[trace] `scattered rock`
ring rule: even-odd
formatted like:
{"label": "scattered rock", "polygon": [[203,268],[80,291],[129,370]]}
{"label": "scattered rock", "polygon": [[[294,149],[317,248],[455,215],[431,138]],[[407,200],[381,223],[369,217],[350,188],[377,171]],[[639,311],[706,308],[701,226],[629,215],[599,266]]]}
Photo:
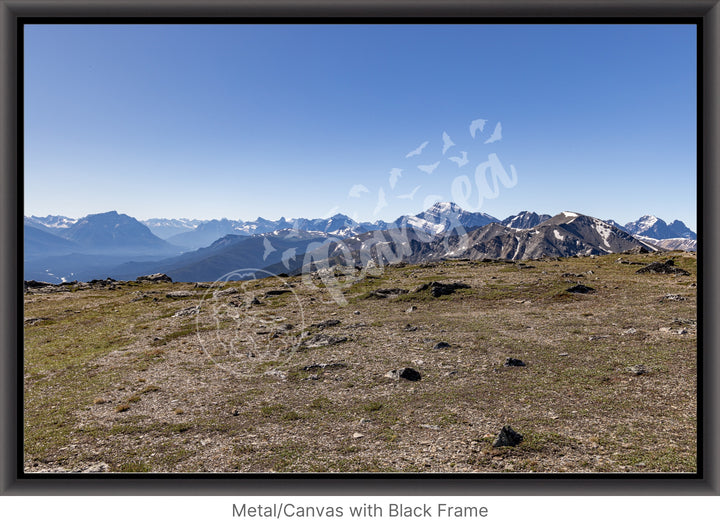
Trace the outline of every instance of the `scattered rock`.
{"label": "scattered rock", "polygon": [[364,437],[364,434],[358,432],[354,432],[352,436],[354,439],[358,439]]}
{"label": "scattered rock", "polygon": [[637,329],[633,328],[629,328],[629,329],[624,330],[622,334],[625,335],[631,334],[635,334],[637,333]]}
{"label": "scattered rock", "polygon": [[305,371],[311,371],[319,369],[340,369],[347,368],[347,364],[341,363],[321,363],[317,364],[312,364],[301,368]]}
{"label": "scattered rock", "polygon": [[359,315],[360,313],[360,311],[358,310],[356,310],[352,313],[355,315]]}
{"label": "scattered rock", "polygon": [[384,299],[390,296],[394,296],[402,294],[408,293],[408,290],[397,288],[387,288],[383,289],[380,289],[369,292],[367,297],[377,299]]}
{"label": "scattered rock", "polygon": [[238,289],[234,287],[231,287],[226,289],[213,292],[213,297],[215,298],[222,297],[238,293]]}
{"label": "scattered rock", "polygon": [[287,379],[287,372],[276,369],[267,370],[264,374],[268,376],[276,377],[283,381]]}
{"label": "scattered rock", "polygon": [[397,380],[401,378],[411,381],[421,381],[421,374],[416,370],[412,368],[404,368],[399,370],[398,369],[394,369],[386,373],[385,377]]}
{"label": "scattered rock", "polygon": [[302,343],[302,346],[306,348],[313,348],[333,345],[347,341],[349,339],[346,337],[335,337],[323,334],[317,334]]}
{"label": "scattered rock", "polygon": [[653,262],[642,268],[636,271],[636,273],[657,273],[668,274],[687,275],[691,275],[685,270],[674,266],[674,260],[668,260],[664,263],[658,262]]}
{"label": "scattered rock", "polygon": [[410,306],[405,312],[407,313],[411,313],[417,310],[417,307],[413,305],[414,306]]}
{"label": "scattered rock", "polygon": [[573,277],[580,278],[584,277],[584,274],[578,273],[580,274],[566,272],[568,273],[562,273],[562,277]]}
{"label": "scattered rock", "polygon": [[155,283],[166,282],[172,283],[172,279],[167,275],[163,273],[157,273],[149,275],[136,277],[136,281],[139,282],[146,281]]}
{"label": "scattered rock", "polygon": [[494,447],[511,446],[515,446],[519,444],[523,441],[523,436],[515,431],[508,425],[502,428],[492,445]]}
{"label": "scattered rock", "polygon": [[522,360],[510,357],[507,357],[503,365],[506,367],[522,367],[527,365],[522,361]]}
{"label": "scattered rock", "polygon": [[627,369],[632,373],[636,375],[640,375],[648,373],[648,368],[642,364],[638,364],[638,365],[631,366],[631,367]]}
{"label": "scattered rock", "polygon": [[79,471],[83,473],[93,473],[108,472],[110,468],[108,464],[104,462],[100,462],[91,465]]}
{"label": "scattered rock", "polygon": [[395,369],[388,371],[384,376],[388,378],[395,379],[395,380],[399,379],[399,370]]}
{"label": "scattered rock", "polygon": [[261,305],[262,303],[257,297],[253,297],[253,299],[248,303],[251,305]]}
{"label": "scattered rock", "polygon": [[291,293],[291,290],[287,289],[276,289],[274,290],[270,290],[265,293],[265,297],[275,296],[284,294],[289,293]]}
{"label": "scattered rock", "polygon": [[572,293],[586,294],[596,290],[592,288],[582,284],[578,284],[574,286],[567,289],[566,291]]}
{"label": "scattered rock", "polygon": [[178,311],[172,316],[174,317],[183,317],[196,315],[199,313],[200,307],[198,306],[192,306],[194,307],[189,307]]}
{"label": "scattered rock", "polygon": [[562,356],[565,357],[570,356],[569,353],[563,352],[561,353],[559,353],[558,356]]}
{"label": "scattered rock", "polygon": [[430,290],[432,297],[439,297],[443,295],[449,295],[460,289],[472,288],[468,284],[459,282],[447,283],[442,283],[435,281],[426,283],[415,289],[414,292],[420,292],[426,290]]}
{"label": "scattered rock", "polygon": [[689,325],[695,327],[696,325],[696,319],[686,319],[674,318],[673,321],[674,324],[685,325]]}
{"label": "scattered rock", "polygon": [[435,344],[436,345],[432,348],[437,349],[450,348],[451,346],[448,342],[442,341]]}
{"label": "scattered rock", "polygon": [[187,291],[173,291],[171,292],[167,292],[165,295],[166,298],[178,298],[191,297],[194,295],[193,292]]}
{"label": "scattered rock", "polygon": [[40,322],[45,321],[47,321],[51,318],[42,317],[30,318],[30,317],[24,319],[24,325],[33,325]]}
{"label": "scattered rock", "polygon": [[108,287],[112,288],[120,283],[114,279],[109,277],[105,279],[93,279],[87,283],[93,288],[98,287]]}
{"label": "scattered rock", "polygon": [[32,280],[28,280],[30,281],[24,281],[24,287],[27,291],[28,288],[34,288],[51,287],[56,286],[51,283],[47,282],[43,282]]}
{"label": "scattered rock", "polygon": [[418,328],[417,326],[413,326],[410,324],[406,324],[402,329],[408,332],[412,332],[418,330]]}
{"label": "scattered rock", "polygon": [[660,299],[660,301],[668,300],[671,301],[682,301],[686,300],[686,298],[678,294],[667,294]]}
{"label": "scattered rock", "polygon": [[313,327],[317,328],[318,330],[322,330],[328,327],[334,326],[340,324],[340,320],[336,319],[330,319],[323,321],[313,325]]}

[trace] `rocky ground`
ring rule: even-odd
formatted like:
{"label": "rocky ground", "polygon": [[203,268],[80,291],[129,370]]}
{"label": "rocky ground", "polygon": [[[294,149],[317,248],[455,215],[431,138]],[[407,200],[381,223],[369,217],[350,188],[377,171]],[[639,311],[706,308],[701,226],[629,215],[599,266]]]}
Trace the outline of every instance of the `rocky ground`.
{"label": "rocky ground", "polygon": [[[696,256],[690,252],[531,260],[525,263],[461,261],[392,266],[368,276],[355,272],[336,272],[324,287],[321,278],[286,277],[212,284],[172,283],[163,280],[27,286],[25,297],[25,471],[150,472],[695,472],[697,455],[697,339]],[[504,425],[523,436],[515,446],[492,446]],[[663,265],[635,273],[652,262]]]}

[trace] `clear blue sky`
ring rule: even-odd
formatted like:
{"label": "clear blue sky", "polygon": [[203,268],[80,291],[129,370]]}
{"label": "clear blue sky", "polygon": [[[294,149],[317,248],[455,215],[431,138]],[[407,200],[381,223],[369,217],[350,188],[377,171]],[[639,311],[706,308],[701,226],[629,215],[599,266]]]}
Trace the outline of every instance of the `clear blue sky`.
{"label": "clear blue sky", "polygon": [[[424,202],[465,199],[463,206],[502,218],[526,209],[551,214],[571,210],[624,223],[649,213],[696,227],[696,30],[692,25],[370,25],[312,26],[304,25],[38,25],[25,27],[25,214],[62,214],[75,217],[114,209],[140,219],[153,217],[232,218],[322,217],[339,211],[365,222],[423,211]],[[477,183],[492,182],[489,172],[476,180],[477,168],[494,154],[510,177],[513,165],[518,182],[498,185],[497,194],[481,193]],[[469,126],[475,119],[488,120],[473,140]],[[469,162],[462,167],[449,159],[466,151]],[[501,139],[487,144],[499,121]],[[442,154],[444,131],[454,144]],[[440,162],[430,174],[417,168]],[[419,156],[405,156],[428,141]],[[390,180],[392,168],[402,169],[399,177]]]}

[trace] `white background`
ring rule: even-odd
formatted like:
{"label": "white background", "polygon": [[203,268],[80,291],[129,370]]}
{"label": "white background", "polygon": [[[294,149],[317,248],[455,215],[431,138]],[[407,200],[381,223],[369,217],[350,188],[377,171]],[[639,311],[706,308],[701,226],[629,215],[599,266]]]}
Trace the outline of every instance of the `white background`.
{"label": "white background", "polygon": [[[7,530],[97,532],[162,530],[181,531],[266,531],[283,530],[342,531],[397,530],[399,526],[421,531],[538,530],[567,530],[580,526],[584,532],[615,530],[620,531],[639,529],[657,531],[673,531],[691,529],[696,525],[717,524],[720,513],[720,497],[675,496],[655,497],[606,497],[588,496],[566,497],[492,497],[488,496],[466,497],[259,497],[237,496],[205,497],[19,497],[0,497],[0,528]],[[460,506],[484,506],[488,508],[488,517],[469,519],[443,518],[350,518],[347,506],[374,503],[386,508],[390,503],[420,506],[425,503],[436,508],[439,502]],[[309,505],[342,506],[346,509],[344,518],[289,519],[251,518],[232,517],[232,504],[271,505],[275,502]]]}

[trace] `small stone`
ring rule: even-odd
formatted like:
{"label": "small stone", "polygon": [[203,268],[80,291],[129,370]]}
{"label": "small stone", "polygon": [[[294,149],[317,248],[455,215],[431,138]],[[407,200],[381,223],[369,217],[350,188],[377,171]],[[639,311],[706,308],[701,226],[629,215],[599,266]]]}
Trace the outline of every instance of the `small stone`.
{"label": "small stone", "polygon": [[503,365],[506,367],[522,367],[527,365],[522,361],[523,360],[513,358],[511,357],[507,357]]}
{"label": "small stone", "polygon": [[386,373],[384,376],[388,378],[395,379],[395,380],[399,379],[399,372],[397,369],[393,369]]}
{"label": "small stone", "polygon": [[565,357],[570,356],[569,353],[563,352],[564,353],[559,353],[558,356],[562,356]]}
{"label": "small stone", "polygon": [[648,369],[643,365],[642,364],[638,364],[629,368],[630,372],[636,375],[640,375],[648,373]]}
{"label": "small stone", "polygon": [[407,313],[411,313],[417,310],[417,307],[413,305],[414,306],[410,306],[405,312]]}
{"label": "small stone", "polygon": [[354,432],[352,436],[354,439],[358,439],[364,437],[364,434],[358,432]]}
{"label": "small stone", "polygon": [[686,300],[686,298],[678,294],[667,294],[661,298],[661,301],[665,300],[674,301],[682,301]]}
{"label": "small stone", "polygon": [[359,310],[355,310],[353,314],[355,315],[359,315],[360,313],[360,311]]}

